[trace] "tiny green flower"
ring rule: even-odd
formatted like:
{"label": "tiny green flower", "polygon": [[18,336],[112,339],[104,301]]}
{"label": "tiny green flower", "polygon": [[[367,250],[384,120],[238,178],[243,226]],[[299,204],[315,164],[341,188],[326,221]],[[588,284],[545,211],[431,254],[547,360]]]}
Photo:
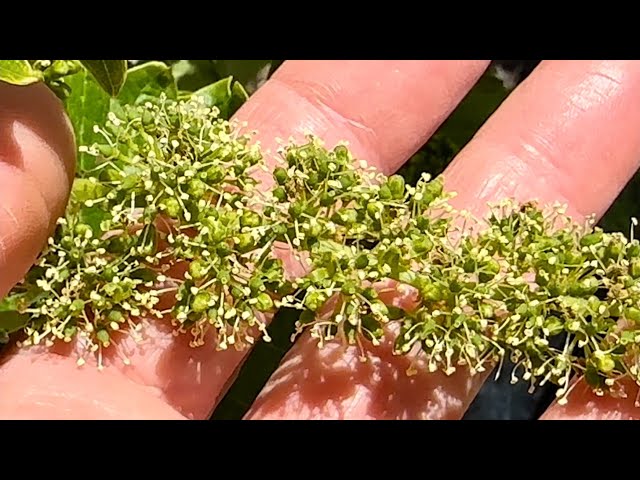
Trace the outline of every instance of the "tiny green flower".
{"label": "tiny green flower", "polygon": [[111,339],[109,334],[107,330],[101,329],[96,332],[96,339],[105,347],[109,346]]}
{"label": "tiny green flower", "polygon": [[207,272],[207,265],[203,260],[199,259],[190,263],[189,268],[189,273],[194,280],[201,280],[206,276]]}
{"label": "tiny green flower", "polygon": [[165,211],[171,218],[179,218],[182,210],[181,206],[177,199],[172,197],[164,198],[160,203],[161,209]]}
{"label": "tiny green flower", "polygon": [[281,167],[277,167],[274,171],[273,175],[279,185],[285,185],[288,179],[288,175],[286,170]]}
{"label": "tiny green flower", "polygon": [[327,297],[323,292],[315,291],[308,294],[305,299],[304,304],[308,309],[314,312],[317,312],[323,304],[327,301]]}
{"label": "tiny green flower", "polygon": [[263,292],[259,294],[256,298],[257,300],[256,307],[259,311],[264,312],[270,311],[274,305],[272,298],[269,294]]}
{"label": "tiny green flower", "polygon": [[211,294],[206,291],[202,291],[195,295],[191,306],[194,312],[200,313],[205,312],[209,308],[211,300]]}
{"label": "tiny green flower", "polygon": [[405,182],[403,177],[399,175],[395,175],[390,177],[387,183],[390,193],[392,198],[399,200],[404,197],[405,189]]}

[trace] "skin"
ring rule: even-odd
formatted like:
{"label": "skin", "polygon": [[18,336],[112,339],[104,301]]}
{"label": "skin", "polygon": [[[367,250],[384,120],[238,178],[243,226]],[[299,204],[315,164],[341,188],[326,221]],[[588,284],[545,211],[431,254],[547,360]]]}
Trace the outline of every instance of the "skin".
{"label": "skin", "polygon": [[[640,61],[545,61],[503,104],[445,171],[446,188],[459,193],[454,205],[482,215],[488,202],[508,196],[516,199],[565,202],[576,221],[594,212],[598,218],[604,213],[639,166],[640,153],[640,112],[635,107],[640,100]],[[274,137],[301,137],[308,129],[330,144],[346,138],[354,154],[390,175],[435,132],[487,67],[488,61],[287,61],[235,116],[258,131],[262,145],[275,151]],[[247,354],[191,348],[160,324],[148,323],[142,345],[122,340],[100,371],[90,363],[79,369],[72,346],[7,351],[0,364],[0,418],[76,418],[201,419],[209,416]],[[462,369],[449,377],[439,374],[405,375],[411,359],[391,356],[388,345],[371,351],[368,363],[359,363],[357,350],[335,344],[320,350],[304,335],[294,346],[246,416],[250,419],[460,419],[487,376],[469,377]],[[63,211],[75,162],[72,132],[57,100],[42,86],[16,87],[0,85],[0,296],[27,271],[48,235],[53,219]],[[566,406],[552,405],[542,418],[638,418],[640,411],[634,404],[638,388],[628,385],[626,399],[598,398],[578,379]],[[393,302],[411,302],[411,298],[400,292]],[[118,356],[127,354],[133,365],[125,366]]]}

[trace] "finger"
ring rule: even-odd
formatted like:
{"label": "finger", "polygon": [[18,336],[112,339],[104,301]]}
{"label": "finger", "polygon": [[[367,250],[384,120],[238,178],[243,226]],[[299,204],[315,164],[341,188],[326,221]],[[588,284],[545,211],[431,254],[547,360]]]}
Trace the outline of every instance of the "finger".
{"label": "finger", "polygon": [[[633,102],[640,100],[640,92],[632,77],[636,72],[631,72],[619,62],[608,62],[605,68],[594,71],[594,75],[585,86],[585,90],[592,85],[590,95],[586,98],[575,97],[574,109],[580,111],[603,94],[611,98],[610,107],[595,111],[593,115],[602,115],[602,120],[589,119],[584,126],[586,132],[597,132],[602,149],[590,150],[588,144],[582,144],[582,151],[571,163],[564,181],[564,188],[571,188],[576,198],[574,202],[576,211],[583,214],[593,211],[600,216],[607,210],[608,202],[597,202],[599,198],[611,198],[619,192],[636,169],[640,139],[638,132],[638,113],[633,110]],[[636,404],[639,392],[633,381],[622,382],[621,396],[597,396],[583,379],[577,379],[565,406],[554,402],[545,413],[541,419],[640,419],[640,409]],[[579,171],[585,169],[586,164],[590,173],[580,177],[582,181],[571,187],[570,180]],[[614,142],[620,142],[617,148],[613,148]],[[629,62],[635,64],[632,69],[637,69],[637,62]],[[597,160],[598,154],[602,160]],[[567,115],[573,114],[568,110]]]}
{"label": "finger", "polygon": [[[23,276],[41,250],[57,217],[63,213],[74,173],[75,149],[72,129],[59,101],[48,88],[40,84],[27,87],[11,86],[0,81],[0,298]],[[169,408],[158,395],[154,396],[122,376],[107,373],[100,377],[72,369],[76,366],[55,353],[36,356],[12,356],[12,361],[0,368],[0,418],[182,418],[177,412]]]}
{"label": "finger", "polygon": [[[487,62],[313,62],[286,62],[274,77],[258,91],[236,116],[258,132],[263,148],[275,150],[277,137],[284,138],[292,136],[302,139],[305,132],[310,131],[330,142],[346,137],[352,147],[368,158],[375,154],[374,162],[381,166],[397,161],[398,156],[406,158],[423,144],[428,136],[464,96],[486,67]],[[189,346],[186,338],[175,338],[158,327],[151,327],[156,331],[139,355],[132,351],[131,361],[135,366],[135,375],[141,375],[145,384],[162,386],[169,402],[187,415],[197,418],[208,417],[249,352],[215,352],[205,347],[195,350]],[[383,145],[387,145],[382,154],[376,153]],[[415,125],[422,122],[423,134]],[[444,100],[433,100],[442,96]]]}
{"label": "finger", "polygon": [[540,420],[566,420],[570,419],[581,420],[640,420],[640,405],[638,401],[640,393],[638,386],[631,380],[620,381],[620,394],[599,396],[594,393],[593,389],[583,379],[576,379],[575,384],[567,397],[567,402],[564,406],[554,402],[542,416]]}
{"label": "finger", "polygon": [[637,131],[640,115],[633,103],[640,97],[637,74],[640,64],[636,61],[567,61],[563,62],[543,62],[537,70],[505,104],[496,117],[477,133],[472,144],[456,158],[447,173],[447,180],[459,193],[456,203],[482,209],[493,199],[511,196],[522,199],[538,198],[566,203],[577,219],[594,213],[598,218],[605,212],[637,169],[640,140]]}
{"label": "finger", "polygon": [[352,153],[385,173],[395,172],[413,153],[419,149],[449,115],[487,67],[488,61],[287,61],[268,82],[236,116],[249,122],[250,127],[258,130],[261,143],[265,149],[275,151],[277,138],[303,140],[306,131],[310,131],[330,145],[346,140]]}
{"label": "finger", "polygon": [[56,218],[63,212],[74,173],[75,153],[73,134],[60,102],[48,88],[42,84],[20,87],[0,82],[0,299],[26,273],[41,250]]}
{"label": "finger", "polygon": [[[635,107],[640,100],[640,62],[577,61],[572,62],[544,62],[505,102],[445,172],[446,188],[460,193],[454,203],[477,214],[486,212],[487,202],[509,197],[523,201],[538,199],[543,202],[559,201],[567,203],[577,221],[592,212],[602,215],[637,168],[640,157],[640,111]],[[410,377],[405,374],[409,364],[408,359],[391,356],[390,342],[369,352],[372,360],[363,365],[358,361],[359,351],[349,347],[344,354],[338,346],[319,351],[312,340],[307,336],[294,346],[248,414],[248,418],[458,418],[462,416],[488,374],[471,377],[462,369],[446,379],[442,374],[429,374],[418,364],[418,374]]]}
{"label": "finger", "polygon": [[74,362],[70,362],[68,357],[53,353],[43,353],[39,355],[17,354],[0,366],[0,419],[73,419],[104,420],[185,419],[177,411],[168,406],[160,392],[156,389],[142,386],[133,382],[116,369],[98,372],[94,369],[79,369]]}
{"label": "finger", "polygon": [[[257,129],[264,148],[276,149],[275,137],[287,138],[292,135],[300,140],[307,130],[329,142],[346,139],[357,153],[385,171],[391,171],[420,147],[472,86],[488,65],[488,61],[454,62],[430,61],[348,62],[287,62],[278,71],[277,75],[263,86],[237,114],[238,119],[247,121],[251,129]],[[206,418],[248,353],[231,351],[216,352],[211,344],[197,349],[190,348],[186,336],[173,337],[171,326],[166,323],[148,323],[143,331],[144,339],[139,345],[128,339],[120,343],[117,354],[112,354],[112,365],[117,365],[128,379],[145,388],[150,387],[161,394],[166,402],[189,418]],[[124,366],[118,356],[126,356],[130,361],[130,366]],[[33,388],[52,389],[56,386],[37,384]],[[65,361],[76,362],[72,353]]]}
{"label": "finger", "polygon": [[[74,175],[75,151],[73,131],[61,103],[47,87],[41,84],[21,87],[0,82],[0,299],[26,273],[43,247],[56,219],[63,213]],[[34,356],[11,356],[12,361],[0,367],[0,418],[182,418],[175,410],[170,409],[158,395],[152,395],[121,375],[107,374],[100,377],[76,370],[74,365],[56,353]]]}

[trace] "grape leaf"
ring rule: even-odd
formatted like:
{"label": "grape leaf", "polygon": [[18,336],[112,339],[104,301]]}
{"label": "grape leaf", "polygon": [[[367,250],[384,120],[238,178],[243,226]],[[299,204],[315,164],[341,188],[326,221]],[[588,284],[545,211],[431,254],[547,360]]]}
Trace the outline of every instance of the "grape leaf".
{"label": "grape leaf", "polygon": [[25,293],[21,293],[15,294],[12,293],[0,300],[0,314],[10,311],[15,311],[19,310],[19,304],[22,297],[24,297]]}
{"label": "grape leaf", "polygon": [[16,85],[25,86],[42,80],[41,73],[33,68],[27,60],[0,60],[0,81]]}
{"label": "grape leaf", "polygon": [[91,73],[101,87],[111,96],[117,96],[124,84],[127,73],[127,64],[125,60],[81,60],[82,65]]}
{"label": "grape leaf", "polygon": [[237,110],[249,97],[247,93],[240,83],[234,80],[232,76],[226,78],[200,89],[193,93],[194,96],[200,96],[205,98],[206,104],[210,107],[214,106],[220,109],[220,116],[223,118],[230,118]]}
{"label": "grape leaf", "polygon": [[39,287],[27,287],[26,290],[20,285],[15,287],[11,293],[0,300],[0,314],[11,311],[22,311],[30,306],[34,302],[46,295]]}
{"label": "grape leaf", "polygon": [[100,235],[104,232],[101,227],[102,222],[106,220],[110,217],[109,213],[105,211],[99,207],[93,206],[95,207],[84,207],[80,210],[79,214],[79,218],[81,222],[88,225],[96,235]]}
{"label": "grape leaf", "polygon": [[132,68],[128,71],[126,80],[120,92],[117,97],[117,101],[123,104],[138,104],[145,101],[146,98],[151,97],[157,98],[161,93],[165,93],[169,99],[177,99],[177,87],[170,67],[163,62],[155,61],[151,61]]}
{"label": "grape leaf", "polygon": [[8,335],[20,330],[28,323],[30,316],[27,314],[23,314],[16,311],[0,311],[0,343],[6,343],[8,340]]}
{"label": "grape leaf", "polygon": [[[78,146],[89,146],[96,142],[104,141],[100,134],[93,131],[93,126],[103,124],[110,107],[110,96],[99,86],[97,81],[85,70],[64,78],[65,83],[70,87],[71,91],[65,102],[65,107],[73,126]],[[78,157],[79,171],[86,171],[92,169],[95,165],[95,158],[81,151]]]}

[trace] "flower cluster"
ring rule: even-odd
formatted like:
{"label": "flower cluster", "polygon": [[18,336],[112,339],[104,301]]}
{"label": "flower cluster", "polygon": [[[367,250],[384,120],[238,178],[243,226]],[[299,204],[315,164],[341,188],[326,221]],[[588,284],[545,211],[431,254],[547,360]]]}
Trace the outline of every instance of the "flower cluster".
{"label": "flower cluster", "polygon": [[217,118],[217,111],[198,100],[179,103],[162,98],[157,102],[110,113],[104,127],[96,126],[94,131],[104,137],[104,143],[80,149],[96,158],[96,167],[74,182],[70,204],[46,250],[23,283],[16,287],[13,296],[21,299],[22,310],[32,316],[24,345],[61,340],[69,341],[78,334],[93,352],[110,345],[112,333],[124,329],[135,332],[140,329],[140,318],[170,318],[178,331],[192,333],[194,346],[203,344],[205,335],[210,328],[217,330],[218,348],[254,342],[252,326],[265,331],[263,313],[273,308],[273,295],[286,287],[281,262],[270,255],[274,226],[266,211],[253,207],[260,196],[255,189],[256,181],[247,173],[262,159],[258,149],[248,145],[249,137],[235,134],[230,123]]}
{"label": "flower cluster", "polygon": [[[423,175],[415,185],[407,185],[401,176],[385,177],[352,156],[344,144],[328,150],[313,136],[304,144],[291,143],[281,151],[281,164],[272,172],[276,187],[264,193],[252,172],[266,168],[258,147],[198,98],[177,101],[161,99],[111,112],[104,126],[94,129],[105,141],[82,149],[96,158],[95,168],[76,180],[68,210],[36,265],[8,299],[29,316],[24,345],[80,338],[93,352],[109,347],[116,333],[138,334],[142,317],[171,322],[178,333],[191,334],[193,347],[206,344],[208,331],[217,349],[244,348],[266,333],[265,315],[284,305],[300,309],[299,331],[307,329],[322,343],[336,338],[350,344],[379,343],[388,325],[396,323],[395,353],[422,355],[429,371],[443,370],[448,375],[463,365],[472,375],[501,364],[507,355],[516,365],[511,377],[539,385],[549,382],[559,385],[558,396],[565,400],[571,375],[582,373],[597,393],[617,393],[619,378],[629,376],[640,383],[640,242],[619,233],[606,234],[590,222],[575,224],[558,204],[548,208],[506,201],[491,206],[489,216],[480,220],[451,207],[441,181]],[[289,244],[305,262],[306,274],[291,281],[271,248],[278,242]],[[381,284],[415,291],[415,303],[404,310],[384,300]]]}

